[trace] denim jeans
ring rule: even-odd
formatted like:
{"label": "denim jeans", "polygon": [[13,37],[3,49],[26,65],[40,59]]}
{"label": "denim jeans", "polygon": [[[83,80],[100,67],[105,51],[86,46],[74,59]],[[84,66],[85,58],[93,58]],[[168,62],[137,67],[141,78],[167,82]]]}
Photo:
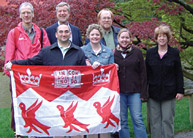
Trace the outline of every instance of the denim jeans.
{"label": "denim jeans", "polygon": [[130,138],[128,123],[128,107],[129,109],[133,125],[134,130],[135,138],[147,138],[146,128],[145,127],[142,116],[142,111],[141,113],[142,107],[142,103],[140,97],[140,93],[130,93],[128,94],[124,93],[120,93],[120,108],[121,126],[121,130],[119,132],[119,138]]}

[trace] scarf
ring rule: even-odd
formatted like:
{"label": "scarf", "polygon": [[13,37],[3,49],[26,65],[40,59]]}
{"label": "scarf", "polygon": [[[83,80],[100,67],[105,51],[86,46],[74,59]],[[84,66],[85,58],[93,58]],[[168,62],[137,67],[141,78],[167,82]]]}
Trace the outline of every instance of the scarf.
{"label": "scarf", "polygon": [[128,46],[126,47],[124,47],[119,44],[118,44],[116,48],[119,52],[120,51],[125,54],[130,52],[132,49],[132,44],[128,44]]}

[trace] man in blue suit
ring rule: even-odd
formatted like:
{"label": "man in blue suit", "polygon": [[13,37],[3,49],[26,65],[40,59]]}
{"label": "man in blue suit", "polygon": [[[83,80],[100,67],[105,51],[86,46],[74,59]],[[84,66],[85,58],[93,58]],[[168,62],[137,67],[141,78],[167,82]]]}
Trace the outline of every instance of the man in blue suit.
{"label": "man in blue suit", "polygon": [[68,25],[72,33],[72,35],[70,37],[70,41],[74,44],[78,46],[82,46],[83,44],[82,45],[82,40],[80,30],[79,28],[71,24],[69,24],[68,19],[70,15],[70,5],[68,3],[64,2],[60,2],[56,7],[56,13],[58,21],[58,22],[46,28],[46,32],[47,32],[50,43],[52,44],[56,42],[57,42],[56,35],[55,37],[56,30],[59,25],[64,24]]}

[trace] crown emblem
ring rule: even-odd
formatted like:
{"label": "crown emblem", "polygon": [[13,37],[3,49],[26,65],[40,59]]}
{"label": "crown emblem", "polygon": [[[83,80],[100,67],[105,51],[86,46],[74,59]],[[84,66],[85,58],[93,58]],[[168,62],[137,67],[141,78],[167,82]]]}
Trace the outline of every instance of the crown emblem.
{"label": "crown emblem", "polygon": [[111,71],[107,72],[109,73],[104,73],[104,69],[102,67],[100,70],[100,74],[94,74],[93,72],[93,85],[96,86],[104,85],[110,82],[110,77]]}
{"label": "crown emblem", "polygon": [[42,74],[39,74],[39,76],[35,76],[31,75],[31,72],[29,68],[26,70],[27,74],[22,74],[18,73],[20,80],[23,85],[26,85],[34,87],[38,87],[39,85]]}

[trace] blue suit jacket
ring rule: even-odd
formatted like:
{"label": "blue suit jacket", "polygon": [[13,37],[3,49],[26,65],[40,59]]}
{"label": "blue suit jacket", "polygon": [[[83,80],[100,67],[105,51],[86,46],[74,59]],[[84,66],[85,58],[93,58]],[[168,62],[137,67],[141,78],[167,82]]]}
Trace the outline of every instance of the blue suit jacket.
{"label": "blue suit jacket", "polygon": [[[117,46],[118,42],[117,37],[118,33],[120,30],[120,28],[113,26],[112,25],[113,35],[115,47]],[[104,45],[107,46],[104,38],[102,38],[100,42]],[[91,41],[87,38],[86,37],[85,44],[85,45],[89,43]]]}
{"label": "blue suit jacket", "polygon": [[[80,30],[79,28],[71,24],[68,25],[70,26],[72,33],[72,43],[78,46],[82,46],[83,44],[82,45],[82,40]],[[50,43],[52,44],[56,42],[57,42],[57,38],[55,36],[56,30],[58,26],[58,22],[46,28],[46,30]]]}

